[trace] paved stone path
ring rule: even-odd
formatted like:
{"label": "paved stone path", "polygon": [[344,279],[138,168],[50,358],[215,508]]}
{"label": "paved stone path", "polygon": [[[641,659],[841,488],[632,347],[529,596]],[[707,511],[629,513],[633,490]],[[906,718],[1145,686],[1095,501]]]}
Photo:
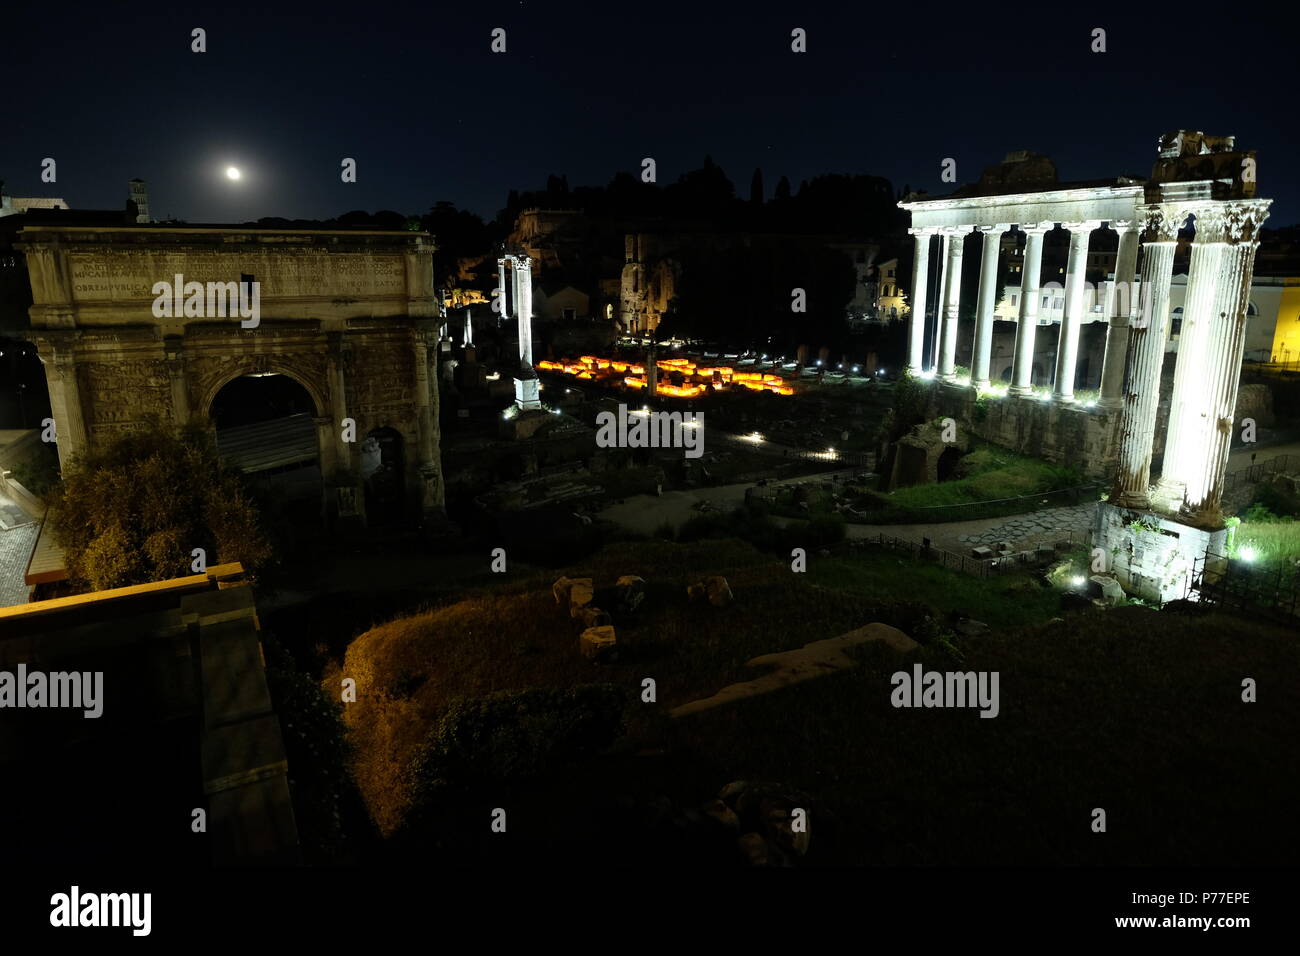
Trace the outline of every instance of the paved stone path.
{"label": "paved stone path", "polygon": [[28,561],[39,530],[39,522],[30,523],[0,531],[0,608],[26,603],[28,599],[28,588],[24,581]]}
{"label": "paved stone path", "polygon": [[1081,504],[1061,507],[1007,517],[1000,525],[982,531],[961,536],[958,541],[966,547],[987,546],[1002,541],[1012,542],[1013,549],[1023,542],[1031,544],[1050,543],[1054,535],[1058,537],[1065,533],[1086,531],[1092,527],[1096,514],[1096,501],[1090,501]]}

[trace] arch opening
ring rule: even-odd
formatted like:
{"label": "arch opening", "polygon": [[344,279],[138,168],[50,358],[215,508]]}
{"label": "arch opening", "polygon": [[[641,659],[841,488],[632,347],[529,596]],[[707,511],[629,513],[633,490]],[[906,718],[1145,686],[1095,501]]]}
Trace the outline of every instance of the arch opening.
{"label": "arch opening", "polygon": [[279,373],[247,373],[232,379],[220,388],[213,397],[209,411],[209,419],[214,429],[218,453],[222,460],[261,484],[271,486],[288,501],[321,501],[322,479],[317,432],[314,420],[317,410],[308,390],[291,376]]}
{"label": "arch opening", "polygon": [[364,482],[366,513],[370,526],[395,524],[402,519],[405,499],[405,459],[403,438],[398,431],[390,427],[381,427],[370,430],[361,446],[361,471]]}

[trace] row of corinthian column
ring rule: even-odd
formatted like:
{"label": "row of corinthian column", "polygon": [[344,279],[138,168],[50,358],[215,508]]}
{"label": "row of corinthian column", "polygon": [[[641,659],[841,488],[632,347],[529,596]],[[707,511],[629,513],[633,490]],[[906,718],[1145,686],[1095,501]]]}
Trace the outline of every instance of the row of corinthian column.
{"label": "row of corinthian column", "polygon": [[[1099,407],[1122,410],[1118,467],[1111,501],[1125,508],[1166,510],[1200,526],[1221,525],[1222,483],[1231,441],[1258,233],[1271,200],[1197,200],[1138,205],[1137,220],[1108,222],[1119,236],[1114,285],[1105,307],[1108,325]],[[909,230],[917,240],[907,367],[912,374],[923,374],[924,335],[931,237],[940,236],[941,262],[934,373],[943,381],[954,382],[963,244],[972,227],[930,227]],[[1080,332],[1086,307],[1084,284],[1089,236],[1101,221],[1059,223],[1071,233],[1065,288],[1065,309],[1057,348],[1052,400],[1072,404]],[[1169,297],[1178,232],[1190,216],[1196,222],[1160,481],[1152,485],[1150,476],[1162,370],[1170,326]],[[1056,223],[1017,224],[1026,239],[1010,395],[1030,393],[1041,284],[1043,237]],[[998,256],[1004,225],[978,227],[984,238],[972,355],[971,386],[988,387]],[[1141,238],[1141,272],[1134,290]]]}
{"label": "row of corinthian column", "polygon": [[[941,243],[940,284],[935,372],[944,381],[954,382],[964,240],[975,227],[983,236],[970,383],[978,389],[989,386],[998,265],[1002,234],[1014,227],[1009,223],[990,226],[928,227],[909,230],[915,238],[916,248],[907,367],[912,374],[923,373],[925,303],[928,290],[930,239],[937,235]],[[1066,271],[1065,310],[1057,351],[1053,400],[1062,403],[1073,403],[1080,331],[1088,304],[1084,291],[1090,233],[1103,224],[1096,220],[1059,223],[1072,234]],[[1106,306],[1110,322],[1102,378],[1101,406],[1117,409],[1122,403],[1123,363],[1131,314],[1133,277],[1136,270],[1137,238],[1131,220],[1108,223],[1120,236],[1114,291]],[[1043,235],[1058,224],[1047,222],[1015,225],[1026,237],[1010,395],[1030,394],[1041,285]]]}

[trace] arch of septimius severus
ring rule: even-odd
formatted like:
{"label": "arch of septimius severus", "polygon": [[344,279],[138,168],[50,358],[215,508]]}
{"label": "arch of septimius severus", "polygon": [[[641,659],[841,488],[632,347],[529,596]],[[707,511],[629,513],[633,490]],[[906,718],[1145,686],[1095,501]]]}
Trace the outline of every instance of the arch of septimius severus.
{"label": "arch of septimius severus", "polygon": [[[326,515],[363,523],[366,517],[360,444],[372,431],[396,432],[402,441],[406,514],[433,519],[444,507],[438,431],[437,357],[439,312],[432,283],[432,239],[425,233],[355,230],[286,230],[246,226],[98,225],[37,221],[23,226],[15,245],[25,253],[32,291],[31,336],[45,367],[61,463],[152,421],[206,424],[219,390],[240,376],[282,374],[298,382],[311,398]],[[183,315],[161,318],[154,314],[156,282],[258,282],[260,290],[260,321],[246,327],[239,316]]]}
{"label": "arch of septimius severus", "polygon": [[[1032,399],[1030,373],[1038,322],[1043,235],[1058,226],[1070,232],[1063,313],[1049,403],[1057,410],[1051,425],[1067,428],[1060,410],[1070,410],[1072,434],[1084,435],[1095,421],[1110,429],[1111,440],[1096,443],[1090,470],[1114,481],[1109,500],[1099,506],[1093,543],[1107,554],[1108,565],[1128,590],[1165,599],[1184,596],[1193,565],[1207,553],[1223,553],[1226,530],[1220,509],[1241,369],[1254,257],[1271,200],[1255,199],[1254,154],[1233,150],[1233,140],[1183,131],[1163,137],[1150,181],[1117,180],[1113,183],[900,202],[911,214],[916,251],[907,362],[910,373],[938,379],[938,388],[973,394],[988,386],[999,250],[1003,233],[1014,228],[1025,233],[1024,263],[1011,379],[1003,415],[1010,419],[1043,418],[1042,402]],[[1074,395],[1080,331],[1086,317],[1085,272],[1091,234],[1102,227],[1118,233],[1114,290],[1106,299],[1107,335],[1097,408],[1080,409]],[[1188,224],[1193,229],[1188,286],[1158,481],[1151,475],[1163,365],[1170,324],[1169,293],[1178,234]],[[969,385],[955,375],[964,239],[977,230],[983,237]],[[938,246],[938,308],[933,320],[938,346],[925,364],[926,310],[933,244]]]}

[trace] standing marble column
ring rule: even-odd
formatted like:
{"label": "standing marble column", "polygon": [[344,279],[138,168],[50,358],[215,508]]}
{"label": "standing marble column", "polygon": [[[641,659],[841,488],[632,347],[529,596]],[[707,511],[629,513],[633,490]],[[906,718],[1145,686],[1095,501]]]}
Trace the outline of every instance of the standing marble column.
{"label": "standing marble column", "polygon": [[498,327],[509,317],[508,307],[509,303],[506,292],[507,286],[506,270],[508,258],[498,258],[498,298],[499,302]]}
{"label": "standing marble column", "polygon": [[1107,306],[1108,325],[1101,380],[1101,393],[1098,406],[1107,409],[1123,408],[1123,385],[1128,347],[1130,319],[1136,310],[1136,298],[1133,293],[1139,238],[1133,221],[1112,221],[1109,226],[1118,233],[1119,240],[1114,281]]}
{"label": "standing marble column", "polygon": [[1184,208],[1195,216],[1195,234],[1191,249],[1187,286],[1165,440],[1161,475],[1153,495],[1161,507],[1172,513],[1182,508],[1189,475],[1202,453],[1206,417],[1209,413],[1205,384],[1206,364],[1211,342],[1211,331],[1218,325],[1214,312],[1226,245],[1224,239],[1226,222],[1221,203],[1207,202]]}
{"label": "standing marble column", "polygon": [[1065,404],[1073,403],[1079,341],[1084,309],[1084,285],[1086,274],[1088,246],[1091,230],[1099,226],[1100,222],[1085,221],[1076,223],[1062,223],[1071,233],[1065,291],[1065,307],[1058,342],[1055,380],[1053,390],[1053,402]]}
{"label": "standing marble column", "polygon": [[533,363],[531,328],[532,308],[531,259],[527,255],[516,258],[515,272],[517,291],[516,310],[518,318],[520,364],[531,367]]}
{"label": "standing marble column", "polygon": [[1055,226],[1052,222],[1035,224],[1022,224],[1018,227],[1026,236],[1020,296],[1020,304],[1013,363],[1013,377],[1009,395],[1028,395],[1032,389],[1032,371],[1040,294],[1041,266],[1044,234]]}
{"label": "standing marble column", "polygon": [[951,237],[948,230],[941,229],[937,231],[940,238],[939,249],[939,272],[937,294],[935,302],[934,327],[930,360],[930,372],[938,373],[943,329],[944,304],[946,295],[949,269],[949,248],[951,244]]}
{"label": "standing marble column", "polygon": [[954,227],[949,230],[947,285],[943,310],[943,324],[939,368],[939,376],[946,381],[955,381],[955,359],[960,301],[962,264],[965,238],[970,227]]}
{"label": "standing marble column", "polygon": [[915,249],[908,346],[908,361],[905,371],[912,375],[918,375],[923,369],[924,332],[927,313],[926,300],[928,289],[929,248],[931,236],[935,233],[932,229],[910,229],[909,231],[915,238]]}
{"label": "standing marble column", "polygon": [[422,514],[442,511],[443,501],[437,454],[437,382],[435,372],[431,371],[431,361],[434,357],[437,340],[432,320],[418,320],[414,331],[413,352],[417,422],[418,458],[417,467],[421,480],[420,510]]}
{"label": "standing marble column", "polygon": [[513,257],[515,284],[515,309],[517,316],[517,330],[519,349],[519,372],[514,381],[517,407],[523,411],[541,410],[540,387],[532,361],[533,357],[531,334],[532,302],[531,269],[531,258],[526,256]]}
{"label": "standing marble column", "polygon": [[1168,205],[1138,206],[1139,219],[1144,228],[1138,310],[1129,333],[1128,375],[1122,418],[1118,470],[1110,501],[1121,507],[1144,510],[1150,506],[1150,471],[1155,427],[1160,395],[1160,383],[1168,325],[1168,306],[1174,254],[1178,232],[1187,214]]}
{"label": "standing marble column", "polygon": [[972,351],[972,383],[977,389],[988,387],[997,281],[998,263],[1002,233],[1009,229],[1009,225],[1000,224],[993,226],[983,226],[978,229],[983,235],[983,244],[977,303],[976,322]]}
{"label": "standing marble column", "polygon": [[1244,349],[1254,260],[1258,246],[1258,231],[1267,216],[1271,199],[1221,203],[1223,249],[1211,328],[1211,338],[1201,382],[1207,413],[1195,454],[1186,469],[1184,515],[1196,525],[1218,529],[1224,524],[1221,509],[1223,486],[1235,421],[1235,413]]}

